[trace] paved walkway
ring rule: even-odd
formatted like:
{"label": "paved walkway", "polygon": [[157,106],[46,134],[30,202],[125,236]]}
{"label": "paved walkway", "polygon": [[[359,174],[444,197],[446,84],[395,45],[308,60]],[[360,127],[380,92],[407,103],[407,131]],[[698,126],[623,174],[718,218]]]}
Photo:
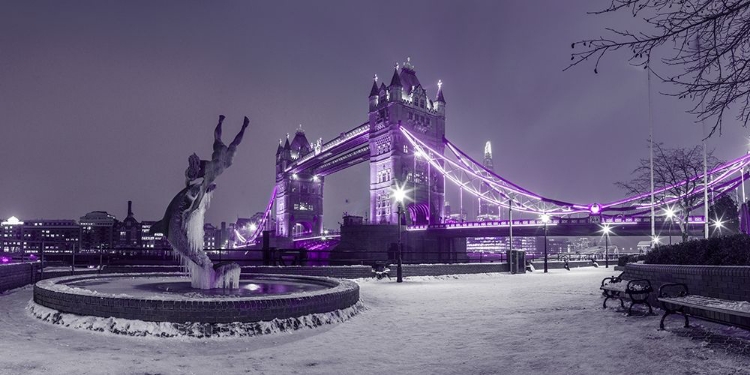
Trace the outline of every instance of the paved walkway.
{"label": "paved walkway", "polygon": [[0,296],[0,374],[340,374],[597,374],[613,372],[620,374],[750,374],[749,332],[693,320],[699,328],[683,329],[678,318],[664,331],[657,331],[660,315],[628,317],[618,310],[619,303],[603,311],[598,286],[603,277],[615,274],[612,269],[575,268],[571,271],[553,270],[548,274],[538,272],[522,275],[495,274],[434,278],[413,278],[402,284],[386,280],[361,282],[361,294],[367,310],[351,320],[337,325],[244,339],[170,339],[125,337],[58,327],[35,320],[25,313],[24,308],[32,295],[29,287]]}

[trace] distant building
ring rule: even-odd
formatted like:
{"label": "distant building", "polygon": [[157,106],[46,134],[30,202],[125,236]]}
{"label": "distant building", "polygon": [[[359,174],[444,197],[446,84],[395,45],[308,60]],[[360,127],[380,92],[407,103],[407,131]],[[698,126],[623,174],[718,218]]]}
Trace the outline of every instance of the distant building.
{"label": "distant building", "polygon": [[75,220],[55,220],[33,219],[24,221],[23,230],[23,247],[26,253],[37,252],[43,248],[45,253],[68,253],[78,249],[78,244],[80,232],[80,228]]}
{"label": "distant building", "polygon": [[0,251],[5,252],[20,252],[22,249],[22,236],[24,223],[15,217],[12,217],[7,220],[0,222]]}
{"label": "distant building", "polygon": [[637,249],[639,253],[643,254],[647,253],[651,250],[652,242],[650,241],[639,241],[637,244]]}
{"label": "distant building", "polygon": [[128,209],[126,218],[121,222],[119,223],[118,227],[119,235],[116,247],[119,248],[135,248],[142,247],[141,234],[142,229],[140,224],[134,217],[132,210],[132,201],[128,201]]}
{"label": "distant building", "polygon": [[[572,248],[570,240],[566,238],[554,237],[548,237],[547,244],[548,254],[568,253]],[[541,240],[541,244],[537,244],[537,252],[543,252],[544,246],[544,238],[540,236]]]}
{"label": "distant building", "polygon": [[112,249],[119,238],[119,233],[116,232],[117,228],[117,222],[116,217],[104,211],[92,211],[81,217],[79,223],[81,231],[81,250]]}
{"label": "distant building", "polygon": [[78,244],[80,231],[79,227],[75,220],[70,220],[60,219],[56,220],[36,219],[21,221],[14,217],[0,223],[0,231],[3,235],[0,239],[0,249],[4,252],[15,252],[36,253],[42,250],[49,253],[70,252],[78,248]]}
{"label": "distant building", "polygon": [[156,223],[156,221],[142,221],[140,224],[140,228],[139,232],[140,238],[140,247],[145,248],[161,250],[171,249],[171,246],[164,235],[161,233],[150,233],[150,229],[152,225]]}
{"label": "distant building", "polygon": [[214,249],[220,247],[219,244],[221,236],[220,235],[220,230],[211,224],[207,222],[204,226],[204,249]]}
{"label": "distant building", "polygon": [[[509,247],[510,237],[469,237],[467,240],[467,252],[503,253],[511,248]],[[513,236],[513,250],[524,250],[527,254],[540,253],[537,247],[537,241],[536,237],[527,237]]]}
{"label": "distant building", "polygon": [[140,222],[136,219],[132,210],[132,201],[128,201],[127,217],[121,222],[116,222],[116,228],[117,238],[115,247],[119,249],[133,249],[138,248],[160,250],[168,250],[172,248],[162,233],[150,233],[150,228],[156,221],[145,221]]}

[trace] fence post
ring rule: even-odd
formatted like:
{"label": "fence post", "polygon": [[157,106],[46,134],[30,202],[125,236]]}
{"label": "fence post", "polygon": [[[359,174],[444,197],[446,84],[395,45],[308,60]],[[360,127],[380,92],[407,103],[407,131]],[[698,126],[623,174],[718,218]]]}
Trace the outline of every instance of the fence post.
{"label": "fence post", "polygon": [[44,241],[41,242],[40,257],[40,263],[41,261],[40,270],[40,280],[42,280],[45,278],[43,277],[44,271]]}
{"label": "fence post", "polygon": [[71,275],[74,275],[75,273],[75,253],[76,249],[74,244],[72,247],[72,254],[71,271]]}

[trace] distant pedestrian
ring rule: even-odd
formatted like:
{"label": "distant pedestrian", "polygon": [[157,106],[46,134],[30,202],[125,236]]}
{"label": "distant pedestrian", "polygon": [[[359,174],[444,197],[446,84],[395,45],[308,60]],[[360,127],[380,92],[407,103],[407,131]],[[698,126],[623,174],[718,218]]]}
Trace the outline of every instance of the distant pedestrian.
{"label": "distant pedestrian", "polygon": [[564,263],[564,267],[566,270],[570,271],[570,268],[568,258],[566,255],[564,258],[563,256]]}

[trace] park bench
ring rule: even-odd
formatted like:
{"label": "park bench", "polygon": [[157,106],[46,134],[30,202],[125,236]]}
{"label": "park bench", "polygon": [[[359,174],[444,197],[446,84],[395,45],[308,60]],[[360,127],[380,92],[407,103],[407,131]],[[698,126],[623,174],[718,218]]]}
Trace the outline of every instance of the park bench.
{"label": "park bench", "polygon": [[307,255],[305,249],[276,249],[274,253],[274,258],[276,265],[287,266],[287,261],[292,265],[303,265]]}
{"label": "park bench", "polygon": [[[664,322],[666,317],[671,314],[678,314],[683,316],[685,321],[684,327],[689,327],[689,322],[688,315],[715,322],[727,325],[739,326],[745,328],[750,328],[747,324],[742,324],[738,320],[744,318],[745,322],[749,321],[750,317],[750,302],[744,301],[728,300],[698,295],[693,295],[689,294],[687,285],[682,283],[670,283],[662,285],[659,289],[658,299],[665,311],[660,322],[660,329],[664,331]],[[707,314],[696,315],[697,312],[703,312]],[[718,316],[724,315],[723,319]],[[690,311],[685,311],[686,307]]]}
{"label": "park bench", "polygon": [[627,280],[621,279],[621,276],[614,276],[603,279],[600,288],[605,298],[602,308],[606,308],[606,301],[611,298],[616,298],[620,300],[621,307],[625,309],[624,300],[626,298],[630,300],[630,304],[627,315],[630,316],[632,312],[632,307],[637,304],[645,304],[649,310],[649,314],[653,314],[652,307],[648,301],[649,295],[653,290],[650,281],[646,279],[641,279]]}
{"label": "park bench", "polygon": [[372,267],[373,277],[374,277],[379,280],[385,277],[389,277],[387,278],[390,279],[390,275],[389,274],[390,270],[387,263],[377,262],[375,263],[374,263]]}

